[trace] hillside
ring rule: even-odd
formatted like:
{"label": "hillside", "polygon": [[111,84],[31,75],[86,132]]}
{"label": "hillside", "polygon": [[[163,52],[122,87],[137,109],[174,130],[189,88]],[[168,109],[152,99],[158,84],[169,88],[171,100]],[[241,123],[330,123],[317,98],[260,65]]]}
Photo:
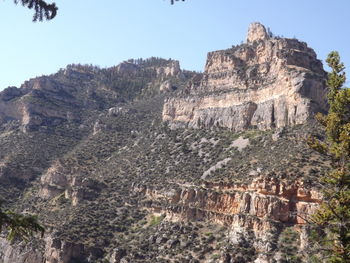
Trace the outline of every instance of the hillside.
{"label": "hillside", "polygon": [[111,68],[102,69],[85,65],[70,65],[55,74],[31,79],[18,88],[10,87],[0,93],[0,143],[1,147],[0,194],[8,206],[24,213],[36,213],[47,230],[43,239],[34,239],[27,244],[16,242],[11,245],[4,238],[0,238],[0,262],[36,263],[111,262],[117,263],[138,262],[286,262],[289,257],[300,263],[306,260],[309,246],[308,231],[304,220],[323,200],[316,181],[329,168],[329,161],[308,148],[304,139],[311,133],[320,135],[320,129],[313,120],[313,114],[327,111],[325,73],[314,51],[304,43],[294,39],[277,38],[269,34],[261,24],[255,23],[250,26],[246,43],[224,50],[209,53],[205,71],[201,74],[181,69],[177,61],[157,58],[130,60]]}

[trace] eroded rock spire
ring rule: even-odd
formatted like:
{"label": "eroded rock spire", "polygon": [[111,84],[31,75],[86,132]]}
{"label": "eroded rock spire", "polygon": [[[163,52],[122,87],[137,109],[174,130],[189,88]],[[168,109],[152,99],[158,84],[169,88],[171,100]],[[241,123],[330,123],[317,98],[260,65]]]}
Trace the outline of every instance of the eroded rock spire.
{"label": "eroded rock spire", "polygon": [[265,40],[270,38],[270,37],[265,27],[265,26],[258,22],[253,22],[255,23],[251,23],[248,28],[247,38],[247,42],[249,43],[260,40]]}

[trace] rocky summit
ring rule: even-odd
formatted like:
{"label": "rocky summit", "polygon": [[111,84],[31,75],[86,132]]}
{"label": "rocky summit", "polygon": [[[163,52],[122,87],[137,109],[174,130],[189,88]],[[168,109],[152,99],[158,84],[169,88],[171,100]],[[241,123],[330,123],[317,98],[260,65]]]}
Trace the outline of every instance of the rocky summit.
{"label": "rocky summit", "polygon": [[131,59],[111,68],[101,68],[89,65],[70,65],[54,74],[30,79],[19,88],[10,87],[0,92],[0,194],[6,208],[20,213],[37,215],[46,230],[43,238],[34,236],[28,243],[17,239],[11,243],[5,239],[5,232],[0,237],[0,263],[78,263],[97,262],[104,263],[163,262],[214,263],[253,262],[257,263],[308,262],[312,245],[307,221],[322,201],[322,195],[317,183],[319,178],[329,170],[330,160],[311,150],[304,141],[311,134],[322,136],[322,130],[313,119],[315,112],[327,112],[326,93],[326,74],[314,51],[305,42],[276,36],[259,23],[252,23],[248,30],[246,43],[224,50],[209,52],[204,74],[181,69],[178,61],[158,58],[142,59]]}
{"label": "rocky summit", "polygon": [[249,26],[246,43],[226,50],[212,52],[208,54],[204,73],[196,77],[185,92],[179,96],[170,98],[166,100],[163,111],[163,119],[169,121],[171,126],[198,128],[223,127],[236,131],[256,128],[264,130],[274,128],[280,128],[304,123],[316,112],[324,112],[327,108],[325,97],[325,73],[321,63],[316,57],[315,52],[304,43],[297,40],[274,37],[268,34],[264,26],[258,23],[254,23]]}

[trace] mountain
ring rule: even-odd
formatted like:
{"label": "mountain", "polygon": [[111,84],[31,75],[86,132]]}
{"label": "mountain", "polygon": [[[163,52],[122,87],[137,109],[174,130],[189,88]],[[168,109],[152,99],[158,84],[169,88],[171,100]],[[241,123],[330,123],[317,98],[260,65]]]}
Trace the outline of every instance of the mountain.
{"label": "mountain", "polygon": [[325,73],[313,50],[299,40],[275,37],[259,23],[252,23],[248,30],[247,42],[229,49],[209,53],[205,70],[202,74],[181,69],[178,61],[157,58],[129,60],[111,68],[103,69],[87,65],[70,65],[55,74],[31,79],[18,88],[11,86],[0,93],[0,143],[1,147],[0,192],[6,206],[19,212],[36,214],[47,230],[43,239],[35,238],[26,244],[22,242],[8,243],[4,238],[0,238],[0,262],[36,263],[111,262],[285,262],[292,257],[297,262],[305,261],[311,245],[306,220],[322,200],[317,181],[329,168],[330,160],[309,149],[304,140],[311,133],[323,136],[313,118],[314,113],[327,111]]}

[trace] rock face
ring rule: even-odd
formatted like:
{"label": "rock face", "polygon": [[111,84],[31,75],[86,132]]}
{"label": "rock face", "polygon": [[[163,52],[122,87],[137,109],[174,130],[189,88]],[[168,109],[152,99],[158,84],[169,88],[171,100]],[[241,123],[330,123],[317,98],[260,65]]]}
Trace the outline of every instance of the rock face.
{"label": "rock face", "polygon": [[157,68],[157,74],[169,77],[171,76],[172,77],[178,76],[182,77],[182,70],[181,72],[179,61],[172,61],[169,64],[162,67]]}
{"label": "rock face", "polygon": [[258,23],[253,23],[249,25],[247,37],[247,43],[261,40],[265,40],[269,39],[270,36],[268,34],[265,28],[262,24]]}
{"label": "rock face", "polygon": [[20,245],[16,245],[10,244],[10,242],[3,238],[0,238],[0,262],[5,263],[22,262],[29,263],[33,263],[44,262],[43,258],[40,252],[29,247],[24,247]]}
{"label": "rock face", "polygon": [[235,184],[204,182],[199,188],[193,185],[184,185],[175,187],[173,190],[159,191],[140,185],[133,187],[135,191],[145,196],[144,205],[155,212],[165,214],[167,220],[174,222],[194,221],[207,221],[224,225],[230,228],[230,234],[233,243],[237,243],[243,233],[251,232],[250,242],[254,244],[254,248],[264,253],[272,253],[273,244],[277,242],[272,236],[278,237],[278,233],[284,224],[298,226],[301,230],[299,235],[302,235],[303,225],[307,222],[303,220],[313,213],[318,206],[322,199],[321,194],[300,181],[295,181],[291,183],[275,178],[271,178],[269,175],[257,177],[251,184]]}
{"label": "rock face", "polygon": [[163,120],[170,122],[172,127],[188,127],[195,128],[226,127],[235,131],[239,131],[251,128],[255,128],[264,130],[276,127],[282,127],[305,123],[315,112],[324,112],[327,108],[325,97],[326,90],[325,81],[326,75],[322,67],[322,63],[316,58],[315,52],[304,43],[295,39],[275,38],[269,36],[264,26],[258,23],[254,23],[249,26],[247,38],[247,43],[226,50],[209,52],[204,73],[196,77],[183,94],[175,98],[169,98],[164,105],[163,114]]}
{"label": "rock face", "polygon": [[139,67],[133,63],[126,61],[127,62],[123,62],[116,66],[116,71],[121,74],[134,74],[138,72],[139,71]]}
{"label": "rock face", "polygon": [[[142,186],[135,186],[135,191],[144,194],[148,199],[148,206],[153,207],[157,210],[157,203],[168,204],[166,211],[167,217],[171,220],[181,221],[185,219],[194,221],[206,219],[222,224],[231,225],[236,215],[252,216],[259,221],[266,219],[289,224],[305,224],[304,218],[308,215],[312,214],[322,200],[322,195],[317,191],[305,185],[300,181],[289,183],[276,179],[269,178],[269,176],[262,176],[253,180],[252,184],[231,184],[206,182],[199,188],[184,186],[171,191],[163,192],[155,190]],[[257,231],[262,231],[265,229],[257,229]]]}
{"label": "rock face", "polygon": [[[72,106],[75,102],[75,98],[69,94],[71,90],[67,91],[68,87],[63,87],[48,77],[43,77],[25,82],[20,89],[10,87],[3,91],[0,97],[0,122],[5,123],[11,120],[14,121],[18,121],[22,127],[23,131],[34,130],[41,126],[46,126],[57,125],[65,121],[79,121],[79,116],[74,112],[74,108]],[[45,101],[48,96],[51,96],[51,101]],[[57,107],[59,103],[63,107]]]}

